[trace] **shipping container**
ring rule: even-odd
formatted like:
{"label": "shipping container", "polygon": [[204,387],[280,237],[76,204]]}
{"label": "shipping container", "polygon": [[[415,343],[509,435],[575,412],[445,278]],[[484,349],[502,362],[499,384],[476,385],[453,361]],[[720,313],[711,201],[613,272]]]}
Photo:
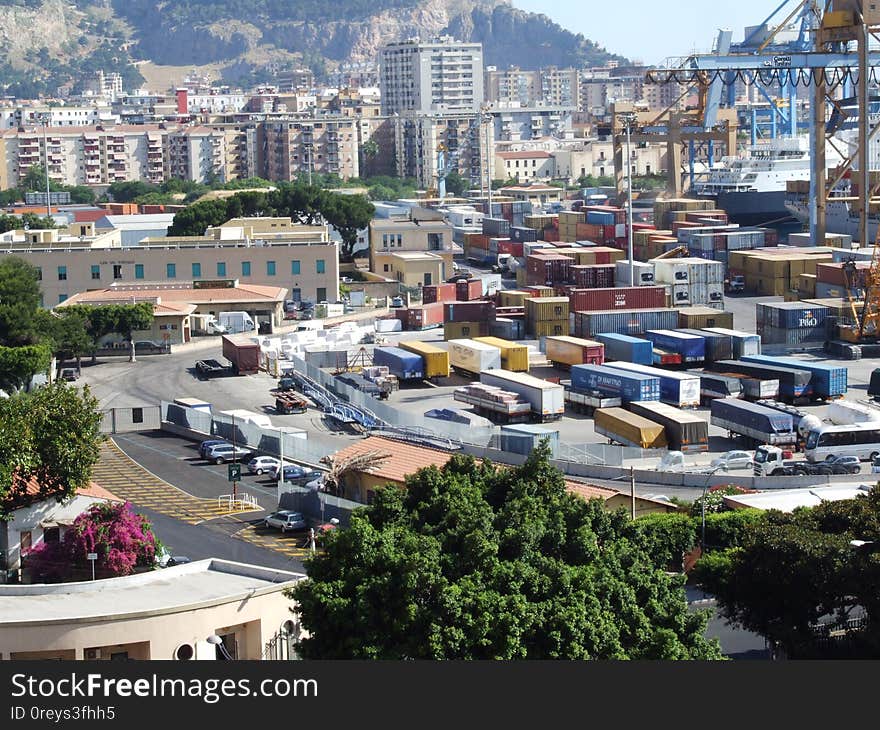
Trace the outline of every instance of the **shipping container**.
{"label": "shipping container", "polygon": [[649,365],[653,364],[653,345],[649,340],[616,333],[596,333],[596,340],[604,344],[606,360],[617,360]]}
{"label": "shipping container", "polygon": [[670,352],[654,347],[652,354],[652,365],[678,365],[682,363],[682,358],[681,354],[674,352]]}
{"label": "shipping container", "polygon": [[685,333],[678,331],[661,329],[659,330],[646,330],[644,337],[653,343],[655,347],[681,355],[682,362],[700,362],[705,360],[705,341],[702,336]]}
{"label": "shipping container", "polygon": [[424,366],[424,377],[429,379],[437,377],[448,377],[450,373],[450,364],[448,351],[432,344],[418,340],[405,340],[398,343],[400,348],[422,357]]}
{"label": "shipping container", "polygon": [[550,321],[568,320],[570,309],[568,297],[537,297],[525,300],[525,309],[527,321],[531,323],[535,322]]}
{"label": "shipping container", "polygon": [[502,317],[497,317],[495,321],[490,324],[490,332],[489,336],[499,337],[503,339],[514,341],[524,339],[526,335],[524,318]]}
{"label": "shipping container", "polygon": [[512,240],[518,242],[535,242],[538,240],[537,235],[538,231],[534,228],[528,227],[510,226],[509,235]]}
{"label": "shipping container", "polygon": [[572,290],[569,295],[571,311],[577,312],[596,311],[646,309],[654,309],[665,308],[665,287],[655,286],[632,287],[598,288],[576,289]]}
{"label": "shipping container", "polygon": [[429,304],[439,302],[456,301],[456,283],[445,283],[435,285],[427,285],[422,287],[422,300],[423,304]]}
{"label": "shipping container", "polygon": [[555,320],[526,323],[527,333],[537,339],[548,336],[568,336],[570,333],[570,319]]}
{"label": "shipping container", "polygon": [[482,234],[490,237],[508,237],[510,232],[510,222],[504,218],[484,217],[482,220]]}
{"label": "shipping container", "polygon": [[812,375],[810,380],[813,396],[820,398],[832,398],[845,395],[848,387],[847,378],[847,367],[826,365],[822,363],[791,358],[760,355],[743,356],[742,361],[774,366],[791,367],[809,371]]}
{"label": "shipping container", "polygon": [[705,368],[717,372],[734,372],[762,379],[777,379],[779,383],[779,397],[783,400],[789,400],[808,398],[812,395],[811,381],[812,375],[809,371],[803,369],[791,367],[770,366],[741,360],[725,360],[712,363],[707,363]]}
{"label": "shipping container", "polygon": [[656,402],[631,402],[628,406],[628,410],[637,415],[641,416],[661,425],[665,428],[665,432],[668,448],[685,453],[699,453],[708,451],[708,421],[664,403]]}
{"label": "shipping container", "polygon": [[556,456],[559,448],[559,430],[529,424],[501,425],[500,435],[501,449],[506,452],[519,454],[527,456],[546,439],[552,456]]}
{"label": "shipping container", "polygon": [[701,404],[716,398],[738,398],[743,397],[743,391],[742,380],[737,377],[701,370],[687,370],[687,372],[700,378]]}
{"label": "shipping container", "polygon": [[714,327],[729,328],[733,328],[733,313],[722,311],[708,307],[701,306],[679,308],[679,319],[678,328],[683,329],[702,329]]}
{"label": "shipping container", "polygon": [[448,302],[443,304],[443,314],[445,322],[489,322],[494,320],[496,307],[494,302],[486,300],[476,300],[474,301],[462,301]]}
{"label": "shipping container", "polygon": [[[653,264],[640,261],[633,261],[633,286],[651,286],[655,284],[654,268]],[[628,285],[630,282],[630,267],[628,259],[620,260],[615,263],[615,283],[622,285]]]}
{"label": "shipping container", "polygon": [[480,382],[485,385],[499,387],[516,393],[531,404],[534,415],[544,420],[554,420],[560,418],[564,413],[565,404],[563,386],[523,373],[512,372],[500,368],[480,371]]}
{"label": "shipping container", "polygon": [[240,375],[256,374],[259,370],[261,361],[261,346],[247,335],[222,335],[222,356],[231,362],[234,373]]}
{"label": "shipping container", "polygon": [[496,296],[498,307],[525,306],[524,303],[526,299],[535,295],[533,293],[519,290],[500,290]]}
{"label": "shipping container", "polygon": [[744,400],[727,398],[712,400],[710,423],[725,429],[732,434],[737,434],[748,439],[751,444],[790,445],[797,444],[798,437],[793,417],[787,413]]}
{"label": "shipping container", "polygon": [[605,364],[610,368],[657,377],[660,381],[660,400],[680,408],[698,407],[700,403],[700,379],[685,372],[676,372],[628,362],[613,361]]}
{"label": "shipping container", "polygon": [[595,336],[599,333],[615,332],[622,334],[641,336],[647,329],[674,329],[678,323],[678,311],[673,308],[660,308],[654,309],[611,310],[590,312],[575,312],[573,335],[587,338]]}
{"label": "shipping container", "polygon": [[456,291],[456,299],[460,302],[467,302],[479,299],[483,296],[483,284],[481,278],[474,278],[472,279],[459,281],[455,283]]}
{"label": "shipping container", "polygon": [[444,340],[448,341],[457,339],[468,338],[479,336],[489,336],[491,323],[484,321],[460,322],[450,322],[448,321],[444,323]]}
{"label": "shipping container", "polygon": [[667,448],[667,443],[664,426],[620,408],[596,409],[594,416],[594,430],[598,433],[605,435],[612,441],[627,446],[646,449],[651,448]]}
{"label": "shipping container", "polygon": [[486,370],[501,368],[501,353],[498,348],[470,339],[456,339],[448,341],[450,365],[452,369],[472,375],[476,375]]}
{"label": "shipping container", "polygon": [[583,392],[597,391],[613,396],[619,397],[626,403],[633,401],[651,400],[655,401],[660,399],[660,380],[656,377],[638,373],[625,372],[611,368],[606,365],[584,365],[571,365],[571,387],[575,390]]}
{"label": "shipping container", "polygon": [[705,344],[705,361],[710,362],[734,358],[733,347],[733,341],[731,336],[697,329],[680,328],[675,331],[685,334],[688,334],[704,338]]}
{"label": "shipping container", "polygon": [[430,304],[425,304],[420,307],[409,307],[407,314],[407,329],[412,330],[423,330],[442,326],[444,322],[444,302],[435,302]]}
{"label": "shipping container", "polygon": [[387,366],[391,373],[401,380],[423,379],[425,375],[425,369],[422,356],[398,347],[382,346],[374,348],[373,355],[373,366]]}
{"label": "shipping container", "polygon": [[772,327],[789,330],[802,329],[812,330],[822,328],[828,311],[826,307],[813,305],[797,301],[792,302],[773,302],[756,304],[756,321],[758,325],[764,324]]}
{"label": "shipping container", "polygon": [[551,336],[544,339],[544,348],[547,359],[557,368],[569,368],[574,365],[585,364],[592,364],[601,365],[604,361],[605,344],[597,341],[567,336]]}
{"label": "shipping container", "polygon": [[553,252],[547,253],[537,252],[525,257],[527,283],[533,285],[552,286],[558,283],[563,283],[569,280],[570,276],[569,269],[573,263],[572,259],[567,256]]}
{"label": "shipping container", "polygon": [[513,342],[493,336],[488,337],[478,337],[473,339],[479,342],[496,347],[501,351],[501,367],[506,370],[514,372],[529,372],[529,349],[527,345]]}
{"label": "shipping container", "polygon": [[756,355],[761,354],[761,339],[759,335],[752,333],[721,327],[701,327],[704,331],[721,334],[729,335],[732,341],[734,358],[738,359],[746,355]]}

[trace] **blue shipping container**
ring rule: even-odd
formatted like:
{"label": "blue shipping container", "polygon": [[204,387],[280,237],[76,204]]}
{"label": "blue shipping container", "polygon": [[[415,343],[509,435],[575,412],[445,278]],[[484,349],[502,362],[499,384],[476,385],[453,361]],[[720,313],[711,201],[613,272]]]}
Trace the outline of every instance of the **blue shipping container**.
{"label": "blue shipping container", "polygon": [[571,366],[571,379],[572,389],[583,391],[592,391],[596,390],[614,396],[620,396],[624,402],[639,401],[658,401],[660,397],[660,380],[656,377],[634,373],[626,373],[598,365],[582,364]]}
{"label": "blue shipping container", "polygon": [[709,362],[724,359],[730,359],[734,358],[732,337],[729,335],[725,335],[717,333],[712,333],[695,329],[687,329],[683,328],[678,330],[680,333],[691,334],[701,337],[705,340],[705,360]]}
{"label": "blue shipping container", "polygon": [[614,225],[616,221],[615,214],[611,212],[595,211],[589,210],[586,214],[586,223],[605,225]]}
{"label": "blue shipping container", "polygon": [[756,321],[759,326],[763,324],[771,327],[789,330],[800,329],[812,329],[820,327],[824,324],[829,308],[819,305],[813,305],[802,302],[773,302],[769,303],[757,303],[756,308]]}
{"label": "blue shipping container", "polygon": [[807,397],[812,394],[812,373],[799,367],[787,366],[773,366],[760,363],[741,360],[724,360],[709,364],[704,367],[717,372],[726,372],[739,373],[763,379],[778,379],[780,397],[784,399]]}
{"label": "blue shipping container", "polygon": [[422,379],[424,375],[424,369],[423,360],[421,356],[396,347],[375,347],[373,354],[373,366],[387,366],[390,372],[400,379]]}
{"label": "blue shipping container", "polygon": [[653,346],[650,341],[626,335],[614,333],[599,333],[594,336],[596,340],[605,344],[605,360],[619,360],[648,365],[653,363]]}
{"label": "blue shipping container", "polygon": [[700,336],[672,331],[660,330],[646,330],[645,338],[661,349],[680,354],[683,362],[695,362],[705,360],[705,340]]}
{"label": "blue shipping container", "polygon": [[785,367],[793,367],[809,371],[812,375],[810,382],[815,396],[826,398],[846,394],[848,388],[847,373],[847,368],[827,365],[821,363],[809,362],[791,358],[766,356],[767,355],[752,355],[741,357],[743,361],[767,365]]}

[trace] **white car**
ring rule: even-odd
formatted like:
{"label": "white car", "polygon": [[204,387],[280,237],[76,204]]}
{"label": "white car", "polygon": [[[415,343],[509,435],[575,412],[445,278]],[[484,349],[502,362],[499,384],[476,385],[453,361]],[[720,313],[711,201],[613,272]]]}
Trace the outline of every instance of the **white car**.
{"label": "white car", "polygon": [[268,456],[257,456],[249,461],[247,465],[250,474],[262,475],[264,472],[273,473],[279,468],[280,462],[277,458]]}
{"label": "white car", "polygon": [[711,467],[719,468],[725,471],[736,469],[743,469],[750,468],[753,464],[753,457],[751,452],[735,450],[726,453],[712,460]]}

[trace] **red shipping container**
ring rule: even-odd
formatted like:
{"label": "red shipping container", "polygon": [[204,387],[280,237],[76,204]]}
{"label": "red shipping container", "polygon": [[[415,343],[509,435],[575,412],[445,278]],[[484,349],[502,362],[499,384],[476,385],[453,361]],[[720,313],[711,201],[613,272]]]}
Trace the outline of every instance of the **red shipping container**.
{"label": "red shipping container", "polygon": [[816,270],[817,278],[817,282],[825,283],[845,287],[863,288],[865,284],[865,274],[870,268],[870,262],[856,262],[855,282],[851,284],[847,279],[842,263],[817,263]]}
{"label": "red shipping container", "polygon": [[398,308],[389,310],[390,318],[400,320],[405,328],[408,321],[408,308]]}
{"label": "red shipping container", "polygon": [[575,228],[576,232],[576,238],[579,240],[584,240],[593,241],[599,243],[603,243],[604,229],[602,225],[589,223],[578,223]]}
{"label": "red shipping container", "polygon": [[496,317],[508,318],[525,315],[525,308],[521,306],[516,307],[513,306],[509,307],[496,307]]}
{"label": "red shipping container", "polygon": [[456,292],[455,300],[459,301],[469,301],[479,299],[483,294],[483,285],[481,279],[473,279],[455,282]]}
{"label": "red shipping container", "polygon": [[459,301],[443,303],[444,322],[491,322],[495,320],[496,316],[496,307],[494,302],[483,300],[477,300],[473,301]]}
{"label": "red shipping container", "polygon": [[665,365],[676,364],[681,364],[681,356],[679,353],[675,353],[659,351],[655,349],[654,352],[659,358],[659,364]]}
{"label": "red shipping container", "polygon": [[507,240],[498,244],[498,254],[509,254],[515,257],[523,257],[523,243]]}
{"label": "red shipping container", "polygon": [[605,243],[613,242],[616,238],[616,225],[602,225],[603,231],[602,242]]}
{"label": "red shipping container", "polygon": [[656,230],[656,226],[654,224],[642,222],[638,222],[634,221],[632,227],[634,231],[641,230]]}
{"label": "red shipping container", "polygon": [[444,283],[436,285],[427,285],[422,287],[422,300],[423,304],[428,304],[438,302],[456,301],[456,287],[455,283]]}
{"label": "red shipping container", "polygon": [[548,242],[559,242],[559,235],[557,227],[552,229],[544,229],[541,240]]}
{"label": "red shipping container", "polygon": [[527,284],[552,286],[566,283],[569,279],[569,269],[572,264],[572,260],[566,256],[552,253],[543,255],[537,254],[532,254],[526,257],[526,276]]}
{"label": "red shipping container", "polygon": [[411,330],[420,330],[440,326],[444,323],[444,305],[441,301],[430,304],[426,304],[420,307],[409,308],[407,322],[407,328]]}
{"label": "red shipping container", "polygon": [[621,287],[578,289],[571,292],[570,297],[570,310],[574,312],[601,311],[619,309],[656,309],[665,307],[665,288],[661,286],[646,286],[644,287]]}

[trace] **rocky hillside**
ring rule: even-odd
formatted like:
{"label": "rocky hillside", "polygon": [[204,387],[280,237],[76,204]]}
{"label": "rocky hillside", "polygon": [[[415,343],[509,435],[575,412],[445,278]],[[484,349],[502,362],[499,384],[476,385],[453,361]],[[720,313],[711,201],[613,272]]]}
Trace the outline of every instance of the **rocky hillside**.
{"label": "rocky hillside", "polygon": [[346,62],[374,61],[379,47],[392,39],[443,34],[484,43],[485,64],[503,67],[514,64],[527,69],[553,64],[561,66],[590,64],[616,58],[591,40],[564,30],[545,16],[520,11],[498,0],[239,0],[12,0],[6,0],[0,8],[0,82],[10,94],[56,93],[56,88],[76,90],[82,78],[98,69],[122,71],[131,86],[139,79],[134,62],[145,59],[161,65],[192,66],[215,64],[229,82],[248,80],[268,71],[305,64],[320,74]]}

